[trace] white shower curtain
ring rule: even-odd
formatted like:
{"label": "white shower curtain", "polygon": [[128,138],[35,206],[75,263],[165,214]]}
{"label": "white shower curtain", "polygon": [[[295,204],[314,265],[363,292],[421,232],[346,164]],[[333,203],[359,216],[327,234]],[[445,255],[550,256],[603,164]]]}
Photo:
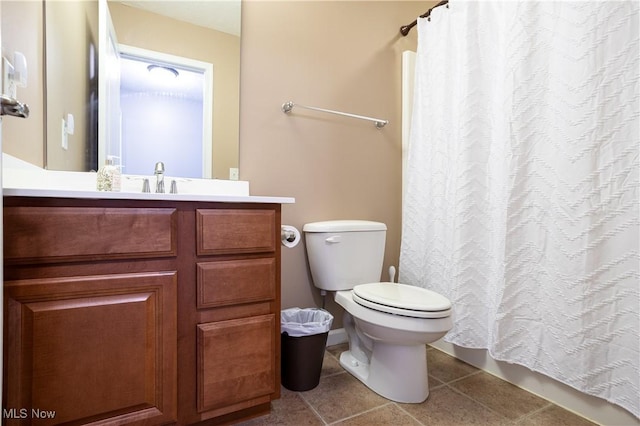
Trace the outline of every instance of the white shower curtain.
{"label": "white shower curtain", "polygon": [[445,339],[462,347],[486,348],[495,359],[519,364],[621,406],[639,417],[640,343],[639,339],[640,271],[639,179],[640,103],[638,2],[450,2],[450,8],[440,7],[432,11],[431,22],[419,19],[415,90],[405,198],[399,278],[404,282],[432,289],[450,298],[454,308],[454,327]]}

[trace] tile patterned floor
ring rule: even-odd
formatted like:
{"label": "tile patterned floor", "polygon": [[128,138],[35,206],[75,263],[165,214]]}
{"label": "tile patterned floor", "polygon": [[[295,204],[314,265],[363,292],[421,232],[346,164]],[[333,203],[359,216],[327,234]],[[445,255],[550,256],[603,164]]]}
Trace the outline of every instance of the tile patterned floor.
{"label": "tile patterned floor", "polygon": [[273,401],[271,414],[240,423],[244,426],[269,425],[298,426],[306,425],[395,426],[415,426],[426,425],[451,426],[471,425],[566,426],[588,426],[592,423],[536,396],[433,348],[427,349],[430,395],[426,402],[419,404],[405,404],[392,402],[374,393],[339,366],[338,358],[340,353],[348,348],[345,344],[328,348],[325,354],[320,384],[314,389],[304,392],[293,392],[283,388],[281,399]]}

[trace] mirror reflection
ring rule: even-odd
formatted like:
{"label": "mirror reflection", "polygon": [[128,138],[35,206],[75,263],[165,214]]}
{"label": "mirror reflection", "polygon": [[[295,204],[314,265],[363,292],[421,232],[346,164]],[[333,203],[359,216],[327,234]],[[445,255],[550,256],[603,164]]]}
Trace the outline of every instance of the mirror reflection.
{"label": "mirror reflection", "polygon": [[182,177],[198,178],[211,176],[211,146],[202,142],[211,138],[211,119],[212,91],[204,89],[212,86],[212,65],[185,58],[163,55],[151,51],[121,46],[120,67],[120,108],[122,115],[122,148],[121,157],[122,171],[128,174],[147,175],[157,161],[171,161],[173,174]]}
{"label": "mirror reflection", "polygon": [[43,3],[45,20],[45,77],[46,121],[44,154],[45,152],[45,167],[54,170],[82,171],[97,170],[98,127],[98,2],[57,2],[47,1]]}
{"label": "mirror reflection", "polygon": [[[118,50],[121,54],[117,83],[119,95],[111,87],[107,96],[98,95],[98,80],[105,82],[103,66],[107,63],[98,15],[98,3],[81,1],[65,2],[45,1],[46,36],[46,168],[54,170],[88,171],[97,169],[107,154],[119,158],[127,174],[149,174],[157,161],[164,161],[168,175],[191,177],[211,177],[228,180],[231,170],[238,167],[240,39],[240,1],[188,1],[107,1]],[[211,80],[198,88],[176,89],[165,86],[151,86],[152,70],[175,69],[174,82],[194,71]],[[103,121],[109,121],[110,140],[120,132],[119,146],[106,147]],[[196,159],[194,166],[186,166],[187,160],[171,153],[173,149],[182,154],[192,150]],[[131,72],[131,58],[146,62],[138,67],[146,74]],[[122,115],[106,112],[117,103]],[[158,109],[164,103],[172,110]],[[190,142],[193,136],[200,138],[197,142]],[[74,17],[74,26],[70,26],[70,17]],[[202,99],[193,93],[199,91]]]}

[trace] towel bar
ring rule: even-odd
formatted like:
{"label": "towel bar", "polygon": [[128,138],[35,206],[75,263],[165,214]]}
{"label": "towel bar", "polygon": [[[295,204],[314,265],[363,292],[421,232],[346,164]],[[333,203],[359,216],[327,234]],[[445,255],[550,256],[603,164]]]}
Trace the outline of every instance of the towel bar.
{"label": "towel bar", "polygon": [[359,115],[337,111],[326,109],[308,106],[298,104],[294,104],[294,103],[290,101],[282,104],[282,111],[285,113],[289,113],[294,107],[298,107],[317,111],[339,115],[345,116],[353,118],[365,120],[374,122],[374,125],[379,129],[383,128],[385,125],[389,123],[388,120],[386,120],[375,118]]}

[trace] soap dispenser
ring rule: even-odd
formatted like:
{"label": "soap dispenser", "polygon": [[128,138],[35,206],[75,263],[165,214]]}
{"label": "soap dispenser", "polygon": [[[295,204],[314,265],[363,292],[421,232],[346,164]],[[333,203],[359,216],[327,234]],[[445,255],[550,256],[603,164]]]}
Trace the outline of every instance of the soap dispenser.
{"label": "soap dispenser", "polygon": [[119,167],[114,165],[113,156],[108,156],[104,166],[100,168],[97,174],[97,191],[113,191],[118,192],[121,188],[121,173]]}

